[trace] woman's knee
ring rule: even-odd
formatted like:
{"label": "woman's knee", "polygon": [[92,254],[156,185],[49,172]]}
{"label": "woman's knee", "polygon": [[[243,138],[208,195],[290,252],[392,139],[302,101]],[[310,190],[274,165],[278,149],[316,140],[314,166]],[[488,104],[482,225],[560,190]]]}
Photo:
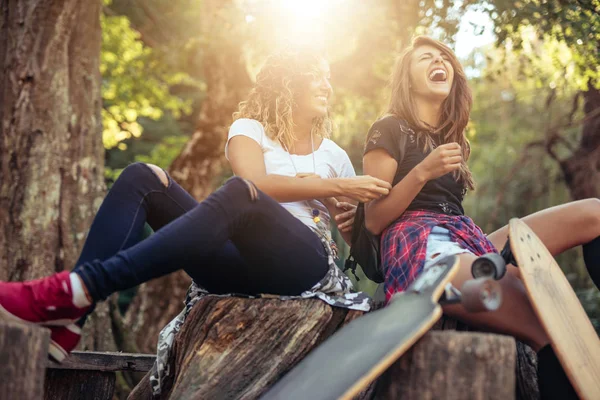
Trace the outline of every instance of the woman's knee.
{"label": "woman's knee", "polygon": [[570,230],[579,237],[578,242],[584,243],[594,239],[600,235],[600,199],[594,198],[589,198],[569,203],[569,209],[568,213],[573,216],[570,226]]}
{"label": "woman's knee", "polygon": [[596,236],[600,236],[600,199],[596,198],[589,198],[581,201],[582,204],[581,207],[583,209],[584,217],[587,222],[593,229]]}
{"label": "woman's knee", "polygon": [[131,164],[124,169],[119,177],[119,180],[124,180],[129,181],[133,183],[146,176],[147,176],[149,170],[166,188],[169,184],[169,179],[167,175],[164,170],[157,166],[152,164],[149,164],[138,162]]}
{"label": "woman's knee", "polygon": [[145,164],[147,167],[151,169],[154,174],[158,177],[162,184],[166,187],[169,185],[169,180],[167,175],[163,169],[153,164]]}
{"label": "woman's knee", "polygon": [[239,191],[241,195],[241,193],[247,193],[251,202],[255,202],[260,199],[260,197],[258,189],[254,183],[247,179],[236,176],[229,179],[224,186],[225,190]]}

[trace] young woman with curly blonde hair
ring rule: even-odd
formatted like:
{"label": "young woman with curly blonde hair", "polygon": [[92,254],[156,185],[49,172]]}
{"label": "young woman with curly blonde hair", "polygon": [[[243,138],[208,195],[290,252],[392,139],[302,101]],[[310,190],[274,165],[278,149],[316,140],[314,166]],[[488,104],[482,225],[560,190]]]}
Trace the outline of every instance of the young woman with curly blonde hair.
{"label": "young woman with curly blonde hair", "polygon": [[[392,76],[390,102],[387,115],[373,124],[367,137],[363,161],[365,173],[378,177],[393,185],[389,195],[371,202],[366,206],[366,226],[373,233],[381,236],[381,258],[387,299],[407,288],[417,275],[434,263],[437,258],[450,255],[460,255],[461,269],[453,281],[458,288],[471,276],[471,264],[476,257],[503,248],[507,238],[507,226],[487,236],[464,213],[462,202],[466,191],[475,187],[467,162],[471,150],[465,134],[472,103],[471,93],[463,70],[452,50],[441,42],[422,36],[416,38],[399,58]],[[510,334],[529,344],[539,355],[539,381],[542,398],[577,398],[549,344],[549,340],[529,302],[517,268],[509,264],[507,274],[500,282],[503,292],[503,304],[496,312],[470,313],[460,305],[444,305],[444,312],[469,324],[487,330]],[[553,255],[578,245],[583,245],[586,264],[597,286],[600,269],[600,200],[588,199],[544,210],[523,219],[543,241]]]}
{"label": "young woman with curly blonde hair", "polygon": [[[332,90],[329,80],[329,66],[321,56],[299,52],[282,52],[267,59],[247,100],[241,103],[229,132],[225,153],[236,176],[199,204],[160,168],[140,163],[127,167],[112,187],[95,217],[79,260],[71,273],[67,270],[35,281],[0,283],[0,316],[49,326],[52,331],[51,355],[59,361],[79,342],[79,327],[72,323],[88,312],[93,305],[117,291],[124,290],[183,268],[197,283],[212,293],[273,294],[288,296],[317,297],[332,305],[365,310],[369,309],[368,296],[352,292],[352,284],[332,262],[336,252],[329,228],[332,215],[347,238],[356,208],[346,200],[367,201],[387,195],[392,185],[379,179],[367,176],[356,176],[347,154],[328,138],[331,128],[328,105]],[[142,228],[147,221],[156,233],[141,241]]]}

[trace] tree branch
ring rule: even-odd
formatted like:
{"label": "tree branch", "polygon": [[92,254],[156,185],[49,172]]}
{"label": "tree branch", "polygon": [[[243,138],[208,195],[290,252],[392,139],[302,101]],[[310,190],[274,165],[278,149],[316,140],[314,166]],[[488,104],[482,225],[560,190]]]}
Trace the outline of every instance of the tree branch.
{"label": "tree branch", "polygon": [[571,110],[567,116],[567,126],[571,126],[573,123],[574,114],[575,114],[579,107],[579,100],[581,96],[581,91],[578,91],[574,97],[572,102],[572,106]]}

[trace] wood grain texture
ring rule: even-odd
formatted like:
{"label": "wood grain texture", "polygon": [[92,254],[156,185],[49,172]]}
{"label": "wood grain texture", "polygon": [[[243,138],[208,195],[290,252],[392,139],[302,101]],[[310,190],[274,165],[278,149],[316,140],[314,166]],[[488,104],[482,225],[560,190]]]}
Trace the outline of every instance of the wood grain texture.
{"label": "wood grain texture", "polygon": [[[345,324],[363,314],[358,312],[332,308],[317,300],[282,301],[271,299],[207,298],[197,304],[176,340],[175,351],[170,362],[175,377],[166,386],[162,399],[212,398],[227,399],[256,399],[304,357],[310,350]],[[440,354],[430,349],[416,358],[410,353],[395,364],[417,361],[417,365],[403,374],[405,380],[417,370],[429,367],[428,375],[435,377],[433,384],[448,379],[471,386],[475,378],[475,386],[467,391],[469,398],[515,398],[515,342],[512,338],[494,335],[448,331],[428,333],[438,342],[425,342],[423,352],[430,343],[437,343]],[[356,399],[397,398],[398,395],[384,378],[361,393]],[[151,392],[147,374],[129,396],[130,400],[151,399]],[[444,316],[436,329],[467,330],[466,325]],[[494,388],[501,383],[503,388],[491,397],[480,397],[482,388]],[[535,375],[524,374],[523,385],[536,388]],[[436,395],[441,389],[448,390],[448,386],[426,390]],[[536,393],[517,399],[537,399]],[[465,398],[461,393],[442,398]],[[421,385],[424,378],[419,378],[416,382]],[[482,380],[494,381],[486,384]],[[452,371],[449,362],[454,366]]]}
{"label": "wood grain texture", "polygon": [[50,331],[34,325],[27,325],[4,321],[0,321],[0,399],[39,400],[43,395],[44,371],[45,360],[47,355]]}
{"label": "wood grain texture", "polygon": [[515,398],[515,343],[512,338],[504,336],[470,332],[438,332],[434,331],[427,334],[408,352],[389,369],[380,379],[377,390],[377,398],[412,400],[444,399],[449,400],[503,400]]}
{"label": "wood grain texture", "polygon": [[79,371],[51,369],[46,372],[45,394],[44,399],[47,400],[112,400],[115,386],[115,372],[89,371]]}
{"label": "wood grain texture", "polygon": [[[181,399],[204,398],[235,399],[241,398],[248,399],[257,398],[319,343],[343,325],[362,313],[329,306],[319,300],[297,300],[222,298],[209,297],[202,300],[194,308],[176,339],[171,365],[174,372],[171,382],[165,382],[166,391],[161,398]],[[150,392],[147,375],[130,394],[129,399],[146,399]]]}
{"label": "wood grain texture", "polygon": [[[540,400],[540,395],[537,380],[537,355],[531,348],[522,342],[516,341],[516,364],[515,368],[516,382],[516,387],[515,400]],[[464,332],[476,332],[477,330],[467,325],[462,322],[445,315],[433,326],[432,330],[454,330]]]}
{"label": "wood grain texture", "polygon": [[74,351],[60,364],[49,359],[47,360],[47,369],[79,370],[96,371],[129,371],[148,372],[151,368],[157,356],[150,354],[136,354],[112,352],[88,352]]}
{"label": "wood grain texture", "polygon": [[512,219],[509,224],[509,235],[512,252],[519,266],[521,277],[526,287],[528,296],[539,319],[551,340],[554,350],[580,397],[591,400],[600,398],[600,340],[574,291],[553,257],[540,240],[525,223],[517,219]]}

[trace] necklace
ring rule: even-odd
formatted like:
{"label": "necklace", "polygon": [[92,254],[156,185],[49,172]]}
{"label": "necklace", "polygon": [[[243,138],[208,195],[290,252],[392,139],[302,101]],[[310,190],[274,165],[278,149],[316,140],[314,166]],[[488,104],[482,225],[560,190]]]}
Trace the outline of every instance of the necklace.
{"label": "necklace", "polygon": [[[320,227],[318,224],[321,222],[320,215],[320,211],[316,208],[310,206],[310,202],[306,201],[308,208],[311,210],[311,214],[314,222]],[[316,163],[314,147],[314,141],[312,131],[311,133],[311,150],[313,165],[313,174],[317,175],[316,174]],[[294,161],[290,152],[286,145],[282,142],[284,149],[287,153],[289,157],[295,172],[298,176],[298,171]]]}
{"label": "necklace", "polygon": [[[308,207],[311,212],[312,219],[315,224],[317,229],[320,233],[325,244],[327,244],[331,255],[334,259],[338,259],[338,248],[336,243],[331,236],[331,233],[328,227],[321,220],[320,215],[320,211],[316,208],[310,206],[310,203],[307,199],[306,203]],[[313,167],[313,172],[316,176],[316,163],[314,147],[314,141],[313,136],[311,131],[311,144]],[[289,157],[295,172],[298,176],[298,171],[294,161],[291,154],[286,146],[281,142],[285,151],[286,151]]]}

